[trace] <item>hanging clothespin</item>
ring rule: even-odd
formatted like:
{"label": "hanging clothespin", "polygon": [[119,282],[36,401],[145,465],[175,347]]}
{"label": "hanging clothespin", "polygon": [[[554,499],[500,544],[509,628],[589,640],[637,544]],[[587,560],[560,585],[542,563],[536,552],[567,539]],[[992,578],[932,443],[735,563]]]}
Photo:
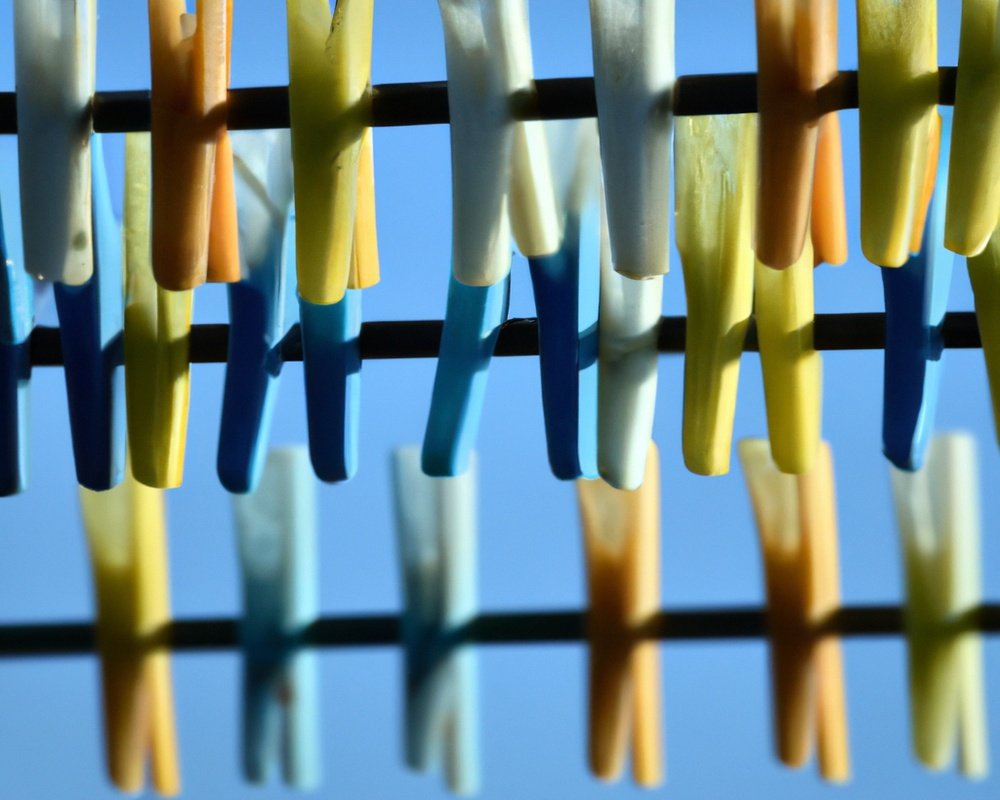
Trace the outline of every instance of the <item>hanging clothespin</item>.
{"label": "hanging clothespin", "polygon": [[151,262],[150,209],[150,136],[143,133],[126,134],[125,246],[126,302],[124,319],[125,369],[129,450],[133,473],[139,482],[158,488],[174,488],[182,483],[187,429],[189,393],[189,342],[194,291],[169,291],[158,286],[154,279]]}
{"label": "hanging clothespin", "polygon": [[152,267],[158,285],[172,291],[192,289],[208,280],[231,281],[239,280],[236,208],[234,197],[231,151],[226,135],[232,0],[197,0],[195,14],[187,14],[185,0],[149,0],[151,71],[151,126],[153,183],[152,240]]}
{"label": "hanging clothespin", "polygon": [[444,478],[428,477],[422,470],[420,449],[416,446],[397,449],[393,456],[394,501],[404,598],[402,629],[406,663],[405,753],[408,765],[421,773],[443,767],[450,790],[467,796],[479,791],[479,768],[477,664],[474,648],[460,646],[461,629],[473,620],[476,610],[476,463],[474,454],[461,474]]}
{"label": "hanging clothespin", "polygon": [[831,782],[847,782],[850,774],[842,651],[839,639],[821,633],[821,627],[840,606],[836,508],[832,456],[829,446],[823,442],[811,471],[795,476],[783,473],[772,459],[766,439],[741,440],[738,447],[763,552],[767,595],[777,754],[781,762],[793,768],[806,764],[816,742],[821,776]]}
{"label": "hanging clothespin", "polygon": [[576,482],[587,560],[589,607],[586,630],[590,649],[589,686],[590,705],[589,758],[592,771],[602,780],[611,781],[620,777],[631,739],[633,774],[637,783],[648,787],[659,786],[664,780],[663,739],[660,656],[657,641],[639,641],[640,628],[658,613],[660,605],[660,475],[657,449],[650,441],[641,488],[633,491],[621,491],[600,480]]}
{"label": "hanging clothespin", "polygon": [[756,179],[757,121],[755,115],[685,117],[678,120],[675,144],[676,237],[684,278],[687,306],[683,428],[683,450],[686,467],[696,473],[706,475],[726,474],[729,468],[741,355],[752,309],[754,268],[753,233],[753,208]]}
{"label": "hanging clothespin", "polygon": [[159,795],[172,796],[180,793],[180,784],[169,656],[159,639],[170,622],[168,564],[162,492],[140,484],[126,467],[126,477],[116,488],[99,493],[80,487],[80,499],[93,570],[97,610],[97,639],[101,660],[107,762],[110,779],[123,792],[139,792],[144,788],[147,756],[150,762],[153,786]]}
{"label": "hanging clothespin", "polygon": [[651,278],[669,272],[669,217],[673,83],[674,79],[674,0],[590,0],[590,11],[597,111],[613,269],[634,279]]}
{"label": "hanging clothespin", "polygon": [[903,267],[882,269],[886,314],[886,331],[882,435],[884,454],[898,469],[920,470],[934,424],[944,349],[941,329],[947,308],[954,256],[944,245],[945,219],[945,202],[944,189],[948,180],[948,144],[950,140],[950,112],[943,112],[941,127],[942,132],[938,171],[938,188],[932,200],[921,249]]}
{"label": "hanging clothespin", "polygon": [[265,784],[281,756],[285,781],[296,789],[317,789],[321,778],[319,723],[318,659],[316,652],[300,649],[303,631],[316,619],[318,606],[316,516],[315,490],[306,449],[297,447],[273,450],[268,454],[260,483],[251,493],[232,496],[242,577],[244,615],[240,631],[244,653],[243,684],[243,769],[248,782]]}
{"label": "hanging clothespin", "polygon": [[956,747],[959,751],[961,772],[969,778],[984,778],[988,771],[988,748],[981,637],[969,617],[981,600],[981,569],[979,501],[975,440],[967,434],[940,435],[931,442],[925,468],[915,472],[903,472],[890,467],[893,493],[903,549],[906,580],[905,624],[907,633],[913,744],[917,758],[930,769],[943,770],[951,761]]}
{"label": "hanging clothespin", "polygon": [[899,267],[907,261],[911,252],[919,250],[929,198],[927,179],[937,161],[933,154],[935,108],[938,96],[937,38],[937,4],[932,0],[858,0],[859,69],[858,74],[861,168],[861,234],[863,251],[868,260],[880,266]]}

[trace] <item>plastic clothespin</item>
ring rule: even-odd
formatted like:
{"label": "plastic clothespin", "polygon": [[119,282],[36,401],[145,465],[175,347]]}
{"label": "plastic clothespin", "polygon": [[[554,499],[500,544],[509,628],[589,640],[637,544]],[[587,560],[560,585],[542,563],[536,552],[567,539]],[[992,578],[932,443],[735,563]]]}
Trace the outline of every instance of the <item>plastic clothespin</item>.
{"label": "plastic clothespin", "polygon": [[195,14],[187,14],[185,0],[149,0],[149,14],[152,91],[151,120],[153,187],[152,235],[152,266],[157,283],[163,288],[176,291],[192,289],[208,280],[210,251],[213,258],[211,279],[233,281],[239,279],[236,210],[234,200],[231,155],[226,136],[227,91],[231,34],[232,0],[197,0]]}
{"label": "plastic clothespin", "polygon": [[926,466],[917,472],[903,472],[890,467],[893,493],[904,554],[907,599],[905,613],[908,649],[913,745],[917,758],[930,769],[945,769],[958,747],[961,771],[968,777],[984,777],[988,771],[988,748],[981,637],[968,618],[981,600],[981,571],[979,499],[975,441],[970,435],[954,434],[935,437],[930,446]]}
{"label": "plastic clothespin", "polygon": [[[298,303],[286,303],[286,240],[294,238],[286,233],[292,197],[291,157],[288,133],[279,131],[234,134],[235,166],[239,178],[236,191],[239,211],[240,245],[244,267],[244,279],[229,286],[230,330],[217,462],[219,480],[228,491],[238,493],[253,491],[259,481],[266,451],[274,394],[282,366],[281,343],[298,320]],[[289,295],[295,296],[294,275]]]}
{"label": "plastic clothespin", "polygon": [[124,792],[140,792],[144,787],[147,755],[151,765],[153,786],[160,795],[170,796],[180,794],[180,784],[169,653],[160,646],[164,628],[170,622],[168,564],[162,492],[138,483],[126,468],[126,478],[111,491],[93,492],[80,487],[80,500],[93,569],[97,610],[97,640],[101,658],[107,762],[111,781]]}
{"label": "plastic clothespin", "polygon": [[937,38],[937,13],[935,0],[857,0],[858,17],[860,150],[861,154],[861,228],[862,246],[866,259],[881,266],[894,267],[904,265],[911,252],[919,250],[929,196],[926,185],[927,177],[937,160],[932,154],[933,126],[938,95]]}
{"label": "plastic clothespin", "polygon": [[174,488],[182,483],[187,429],[189,390],[189,343],[194,291],[170,292],[157,286],[152,273],[150,240],[150,136],[143,133],[126,134],[125,247],[126,296],[125,319],[125,369],[129,449],[133,474],[141,483],[158,488]]}
{"label": "plastic clothespin", "polygon": [[357,211],[361,202],[358,195],[359,167],[363,140],[370,135],[370,81],[373,15],[373,0],[337,0],[332,16],[329,0],[288,0],[287,8],[290,79],[289,92],[297,215],[298,291],[304,300],[319,305],[338,303],[343,297],[351,270]]}
{"label": "plastic clothespin", "polygon": [[442,766],[450,789],[457,794],[475,795],[480,783],[478,730],[477,663],[474,648],[460,646],[461,629],[473,620],[476,610],[476,459],[470,454],[467,468],[459,475],[443,478],[428,477],[422,470],[420,448],[415,446],[396,450],[393,457],[395,511],[405,606],[402,627],[406,664],[405,752],[408,766],[423,773]]}
{"label": "plastic clothespin", "polygon": [[939,187],[932,200],[921,250],[902,267],[881,269],[885,296],[886,327],[883,421],[883,452],[898,469],[915,470],[921,467],[934,424],[940,375],[944,355],[941,328],[947,308],[954,255],[944,247],[945,213],[944,188],[948,179],[948,144],[950,136],[950,113],[943,113],[938,182]]}
{"label": "plastic clothespin", "polygon": [[672,113],[672,97],[674,81],[674,0],[590,0],[595,86],[607,212],[614,270],[632,278],[649,278],[669,272],[669,219]]}
{"label": "plastic clothespin", "polygon": [[243,768],[248,782],[265,784],[281,756],[286,782],[299,790],[317,789],[322,771],[320,755],[318,665],[316,652],[300,649],[302,632],[316,619],[318,604],[316,515],[316,497],[306,448],[292,447],[269,452],[259,485],[252,493],[232,496],[242,574],[244,614],[241,631],[244,656],[243,717]]}
{"label": "plastic clothespin", "polygon": [[767,595],[777,754],[787,766],[800,767],[807,762],[816,742],[821,775],[830,782],[846,782],[850,776],[850,767],[842,654],[839,639],[821,633],[822,624],[837,610],[840,603],[836,508],[832,457],[829,445],[822,443],[812,471],[795,476],[782,473],[774,462],[766,439],[741,440],[738,447],[763,552]]}
{"label": "plastic clothespin", "polygon": [[974,296],[977,323],[980,334],[991,394],[996,437],[1000,443],[1000,314],[995,313],[1000,306],[1000,227],[989,240],[986,248],[978,255],[967,259],[968,270]]}
{"label": "plastic clothespin", "polygon": [[615,780],[620,776],[631,739],[633,772],[636,783],[652,788],[664,781],[663,736],[660,656],[657,641],[638,641],[641,626],[658,613],[660,604],[660,475],[657,448],[649,442],[642,487],[633,491],[620,491],[601,480],[577,482],[579,505],[584,532],[590,604],[587,619],[587,634],[590,647],[590,708],[589,755],[592,772],[603,780]]}
{"label": "plastic clothespin", "polygon": [[91,201],[90,106],[94,92],[96,45],[96,0],[15,0],[14,9],[18,136],[21,210],[25,266],[30,275],[75,286],[87,282],[93,271]]}
{"label": "plastic clothespin", "polygon": [[728,473],[741,357],[753,303],[754,256],[753,245],[753,206],[756,181],[756,143],[757,123],[755,115],[686,117],[677,121],[675,146],[676,238],[682,265],[687,302],[687,326],[684,387],[683,450],[686,467],[697,474],[716,475]]}
{"label": "plastic clothespin", "polygon": [[125,463],[125,404],[122,365],[123,300],[121,228],[113,212],[104,159],[102,138],[95,134],[92,155],[93,197],[93,232],[88,241],[93,241],[92,275],[85,283],[78,285],[54,284],[54,293],[59,321],[77,480],[84,487],[97,491],[107,490],[122,480]]}

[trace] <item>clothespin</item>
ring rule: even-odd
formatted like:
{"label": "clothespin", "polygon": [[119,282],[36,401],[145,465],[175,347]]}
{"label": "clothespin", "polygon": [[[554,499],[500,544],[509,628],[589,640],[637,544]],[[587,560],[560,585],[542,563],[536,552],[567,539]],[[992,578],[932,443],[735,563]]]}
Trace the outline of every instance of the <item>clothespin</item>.
{"label": "clothespin", "polygon": [[287,7],[290,83],[289,87],[295,191],[298,220],[296,227],[298,290],[304,300],[321,306],[341,301],[348,284],[359,204],[359,161],[370,123],[370,82],[373,12],[373,0],[337,0],[332,16],[329,0],[288,0]]}
{"label": "clothespin", "polygon": [[129,449],[133,473],[138,481],[155,488],[174,488],[182,483],[189,397],[189,344],[193,299],[192,290],[175,292],[160,288],[154,280],[151,262],[150,235],[150,136],[142,133],[126,134],[125,247],[126,298],[125,319],[125,369]]}
{"label": "clothespin", "polygon": [[151,123],[153,184],[152,239],[152,266],[157,283],[163,288],[176,291],[192,289],[208,280],[238,281],[239,277],[236,210],[234,198],[231,152],[226,133],[227,97],[233,0],[197,0],[195,15],[187,13],[185,0],[149,0],[151,71]]}
{"label": "clothespin", "polygon": [[937,42],[937,17],[935,0],[858,0],[860,145],[861,159],[861,232],[863,252],[870,262],[891,268],[905,264],[911,252],[919,249],[929,197],[926,182],[937,160],[933,155],[933,127],[938,93]]}
{"label": "clothespin", "polygon": [[88,240],[93,242],[92,274],[82,285],[54,284],[54,293],[59,321],[77,480],[82,486],[97,491],[107,490],[121,481],[125,464],[125,401],[122,368],[123,296],[121,230],[112,208],[101,137],[96,135],[92,152],[93,198],[93,231]]}
{"label": "clothespin", "polygon": [[321,779],[317,653],[300,649],[302,632],[316,619],[318,605],[315,491],[306,449],[297,447],[270,451],[261,481],[251,493],[232,496],[242,577],[244,614],[240,631],[244,654],[243,717],[243,768],[248,782],[265,784],[281,754],[285,779],[292,787],[305,790],[317,788]]}
{"label": "clothespin", "polygon": [[622,492],[601,480],[577,482],[579,506],[584,531],[590,604],[587,620],[587,633],[590,649],[590,705],[589,754],[591,770],[602,780],[611,781],[620,777],[631,738],[633,772],[636,782],[648,788],[662,784],[664,777],[660,654],[657,641],[638,641],[641,626],[658,613],[660,602],[660,475],[657,449],[650,441],[641,488]]}
{"label": "clothespin", "polygon": [[847,782],[850,772],[842,654],[839,639],[821,633],[821,627],[840,606],[836,510],[832,456],[829,446],[823,442],[811,471],[796,476],[784,474],[772,459],[766,439],[741,440],[738,447],[763,552],[767,594],[777,753],[780,760],[790,767],[801,767],[809,759],[815,740],[822,777],[831,782]]}
{"label": "clothespin", "polygon": [[907,635],[913,744],[917,758],[927,767],[937,770],[947,767],[957,746],[960,753],[960,769],[969,778],[982,778],[988,773],[988,749],[981,638],[968,618],[981,600],[980,524],[975,440],[967,434],[936,436],[930,444],[926,466],[917,472],[903,472],[890,467],[893,493],[904,554],[907,599],[905,617]]}
{"label": "clothespin", "polygon": [[162,492],[138,483],[127,468],[125,480],[109,491],[95,492],[80,487],[80,500],[93,569],[97,611],[97,640],[101,659],[107,763],[111,781],[125,793],[143,790],[147,755],[150,762],[153,785],[158,794],[169,796],[180,794],[180,785],[169,653],[156,643],[170,621],[168,563]]}
{"label": "clothespin", "polygon": [[630,278],[648,278],[665,274],[669,266],[669,179],[671,166],[672,96],[674,80],[674,0],[590,0],[595,86],[607,212],[614,270]]}
{"label": "clothespin", "polygon": [[404,598],[402,629],[406,663],[406,685],[405,748],[407,765],[423,773],[442,766],[450,790],[463,795],[475,794],[480,786],[476,655],[471,647],[460,647],[461,628],[471,622],[476,612],[476,460],[472,454],[463,473],[445,478],[429,477],[422,471],[420,449],[414,446],[395,450],[393,458],[394,499]]}
{"label": "clothespin", "polygon": [[91,200],[90,107],[95,83],[96,0],[16,0],[14,7],[16,87],[21,208],[25,269],[37,277],[74,286],[87,282],[93,271]]}
{"label": "clothespin", "polygon": [[[244,279],[229,285],[230,330],[217,462],[218,477],[227,490],[238,494],[253,491],[259,481],[267,445],[274,394],[282,366],[281,343],[298,320],[298,303],[286,303],[286,237],[287,225],[292,198],[291,158],[288,133],[280,131],[235,134],[235,162],[239,180],[236,191],[239,211],[240,247],[244,264]],[[294,276],[290,294],[295,295]]]}
{"label": "clothespin", "polygon": [[697,474],[715,475],[728,473],[741,357],[753,302],[754,253],[753,248],[753,207],[756,178],[756,117],[752,115],[687,117],[678,119],[675,144],[676,238],[684,276],[687,306],[683,431],[683,450],[686,467]]}
{"label": "clothespin", "polygon": [[950,134],[950,114],[942,114],[942,146],[940,150],[938,189],[932,201],[921,250],[902,267],[881,269],[885,296],[886,331],[883,419],[883,452],[898,469],[915,470],[921,467],[934,423],[943,353],[942,326],[947,307],[954,255],[944,247],[945,215],[944,188],[948,179],[947,151]]}

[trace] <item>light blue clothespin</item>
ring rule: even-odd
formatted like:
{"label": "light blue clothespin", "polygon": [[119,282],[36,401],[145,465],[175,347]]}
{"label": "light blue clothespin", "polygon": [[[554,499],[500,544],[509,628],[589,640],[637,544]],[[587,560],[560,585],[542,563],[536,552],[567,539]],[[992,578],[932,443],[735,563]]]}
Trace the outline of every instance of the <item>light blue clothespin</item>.
{"label": "light blue clothespin", "polygon": [[121,482],[125,463],[125,407],[122,338],[124,306],[121,228],[113,212],[100,135],[94,135],[92,148],[93,274],[81,285],[54,283],[54,293],[59,320],[76,472],[79,484],[94,491],[105,491]]}
{"label": "light blue clothespin", "polygon": [[883,419],[883,452],[897,468],[910,471],[920,469],[933,430],[943,358],[942,324],[946,311],[952,273],[954,254],[944,247],[944,229],[950,146],[951,112],[941,109],[941,141],[936,186],[924,231],[920,253],[914,255],[900,268],[881,268],[884,290],[886,314]]}
{"label": "light blue clothespin", "polygon": [[421,773],[443,766],[450,789],[459,794],[475,794],[479,785],[477,670],[475,651],[470,647],[459,647],[463,626],[470,624],[476,612],[476,466],[474,453],[466,454],[467,468],[462,474],[444,478],[429,477],[422,472],[420,449],[416,446],[397,449],[393,457],[395,509],[405,606],[402,619],[402,632],[406,662],[406,686],[405,747],[407,764]]}
{"label": "light blue clothespin", "polygon": [[321,778],[317,657],[314,651],[299,649],[303,632],[316,618],[318,605],[315,488],[305,447],[274,450],[267,457],[260,484],[252,493],[232,496],[243,582],[244,615],[240,634],[244,649],[243,726],[243,762],[246,778],[254,784],[268,781],[282,753],[285,782],[299,789],[316,789]]}

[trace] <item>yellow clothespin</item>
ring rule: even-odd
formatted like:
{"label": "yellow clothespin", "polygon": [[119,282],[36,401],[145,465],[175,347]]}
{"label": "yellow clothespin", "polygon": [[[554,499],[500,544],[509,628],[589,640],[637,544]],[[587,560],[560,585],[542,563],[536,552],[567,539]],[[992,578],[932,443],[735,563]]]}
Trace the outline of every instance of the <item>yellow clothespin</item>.
{"label": "yellow clothespin", "polygon": [[96,593],[98,646],[101,657],[107,760],[110,778],[123,792],[141,792],[144,786],[146,756],[150,758],[153,786],[160,795],[179,795],[180,785],[169,655],[164,649],[155,650],[153,640],[170,621],[166,538],[162,493],[137,482],[127,467],[124,482],[103,493],[80,488],[80,500],[90,551]]}
{"label": "yellow clothespin", "polygon": [[631,737],[633,773],[637,783],[651,787],[663,783],[664,775],[661,684],[658,642],[637,640],[640,628],[658,613],[660,602],[660,496],[659,457],[654,443],[649,443],[645,477],[639,490],[620,491],[601,480],[577,480],[577,487],[587,560],[589,611],[587,621],[590,650],[590,719],[589,748],[591,769],[601,780],[616,780],[621,773]]}
{"label": "yellow clothespin", "polygon": [[800,767],[809,759],[815,738],[822,777],[833,782],[845,782],[850,776],[842,655],[839,639],[821,635],[818,629],[839,606],[839,579],[836,512],[832,458],[829,446],[823,442],[813,470],[797,477],[783,474],[772,460],[766,439],[742,440],[738,446],[764,555],[778,758],[789,767]]}
{"label": "yellow clothespin", "polygon": [[347,289],[364,289],[376,285],[380,279],[380,264],[378,251],[376,219],[373,141],[371,128],[366,128],[362,138],[358,164],[358,173],[357,196],[351,266],[347,285]]}
{"label": "yellow clothespin", "polygon": [[154,280],[150,257],[150,139],[146,133],[126,134],[125,249],[126,300],[124,331],[125,368],[128,434],[133,473],[139,482],[158,488],[174,488],[182,483],[187,426],[189,393],[189,344],[193,299],[193,291],[172,292],[159,287]]}
{"label": "yellow clothespin", "polygon": [[976,315],[991,393],[996,437],[1000,443],[1000,314],[995,313],[1000,306],[1000,227],[988,242],[986,248],[977,256],[968,258],[967,262],[969,275],[974,295]]}

